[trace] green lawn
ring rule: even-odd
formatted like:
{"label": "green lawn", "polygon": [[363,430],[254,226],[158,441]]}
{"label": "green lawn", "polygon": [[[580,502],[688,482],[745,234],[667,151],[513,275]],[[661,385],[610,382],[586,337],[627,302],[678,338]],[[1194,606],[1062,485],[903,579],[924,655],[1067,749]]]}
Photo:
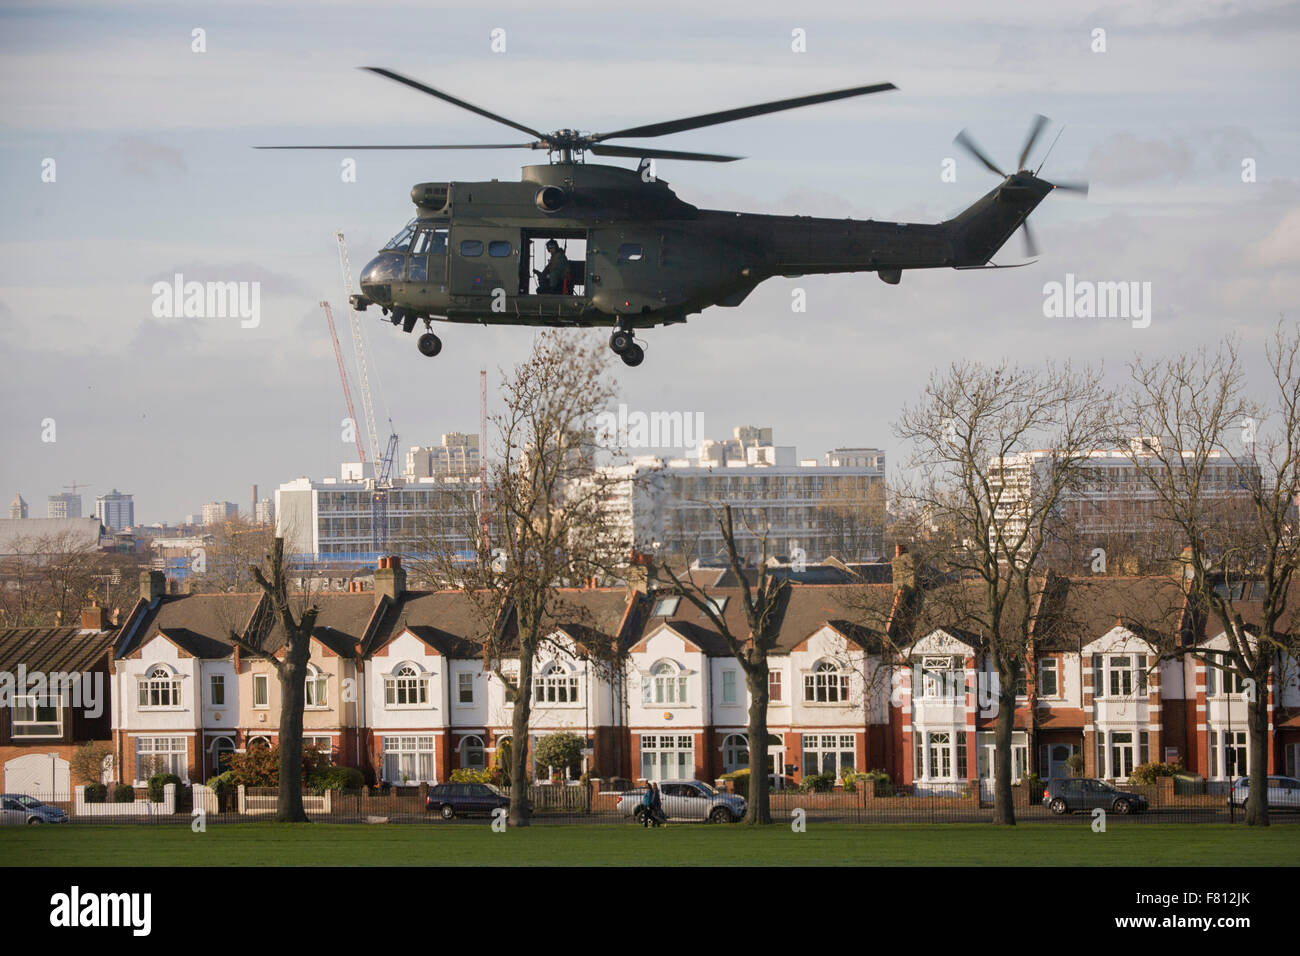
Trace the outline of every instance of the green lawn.
{"label": "green lawn", "polygon": [[494,834],[487,825],[278,825],[267,823],[209,826],[204,834],[179,825],[112,825],[7,827],[0,830],[0,864],[10,866],[303,865],[716,865],[739,866],[825,865],[948,865],[1187,866],[1294,865],[1300,861],[1300,826],[1277,826],[1264,830],[1216,824],[1121,824],[1095,834],[1088,825],[1030,824],[1002,830],[987,824],[895,825],[811,824],[804,833],[792,833],[788,825],[750,831],[740,826],[676,825],[653,831],[634,826],[541,825]]}

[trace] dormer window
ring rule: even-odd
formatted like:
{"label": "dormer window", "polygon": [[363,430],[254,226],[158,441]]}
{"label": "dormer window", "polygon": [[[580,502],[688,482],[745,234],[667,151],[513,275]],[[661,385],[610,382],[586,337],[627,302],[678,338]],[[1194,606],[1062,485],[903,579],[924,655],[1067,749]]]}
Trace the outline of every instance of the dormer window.
{"label": "dormer window", "polygon": [[687,677],[676,663],[671,661],[661,661],[652,666],[649,677],[643,678],[642,685],[642,700],[644,704],[685,704],[687,699]]}
{"label": "dormer window", "polygon": [[138,704],[140,708],[168,708],[181,706],[181,695],[180,680],[166,667],[160,665],[153,668],[146,677],[138,682]]}
{"label": "dormer window", "polygon": [[428,680],[412,664],[400,664],[393,674],[385,678],[385,705],[398,707],[428,705]]}
{"label": "dormer window", "polygon": [[577,676],[572,674],[560,663],[553,662],[543,669],[540,677],[534,678],[534,698],[536,703],[578,703],[579,682]]}
{"label": "dormer window", "polygon": [[848,701],[849,693],[849,675],[841,670],[838,665],[830,661],[821,661],[814,667],[813,672],[804,675],[804,701],[810,703],[844,703]]}

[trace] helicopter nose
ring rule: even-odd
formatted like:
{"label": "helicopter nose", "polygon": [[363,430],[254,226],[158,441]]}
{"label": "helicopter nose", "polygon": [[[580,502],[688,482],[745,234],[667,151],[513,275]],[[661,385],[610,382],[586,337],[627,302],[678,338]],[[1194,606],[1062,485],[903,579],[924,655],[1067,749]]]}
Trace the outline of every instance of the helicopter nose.
{"label": "helicopter nose", "polygon": [[405,260],[402,255],[395,253],[380,253],[362,269],[360,280],[361,290],[368,298],[380,305],[385,306],[391,305],[391,289],[392,283],[401,281]]}

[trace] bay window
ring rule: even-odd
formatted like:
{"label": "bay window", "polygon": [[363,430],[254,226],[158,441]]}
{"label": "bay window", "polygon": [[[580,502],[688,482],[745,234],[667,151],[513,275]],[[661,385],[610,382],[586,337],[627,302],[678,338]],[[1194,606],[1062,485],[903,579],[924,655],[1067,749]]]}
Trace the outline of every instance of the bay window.
{"label": "bay window", "polygon": [[659,781],[671,779],[694,779],[694,738],[690,735],[648,735],[641,735],[641,775],[643,779]]}
{"label": "bay window", "polygon": [[396,784],[436,783],[434,772],[435,761],[434,736],[386,735],[383,739],[383,777],[385,782]]}
{"label": "bay window", "polygon": [[856,759],[855,738],[854,734],[827,733],[829,734],[802,734],[803,768],[803,775],[830,774],[838,776],[845,770],[855,768]]}
{"label": "bay window", "polygon": [[181,736],[143,736],[136,739],[136,780],[142,782],[159,773],[172,773],[184,781],[188,779],[187,766],[187,739]]}

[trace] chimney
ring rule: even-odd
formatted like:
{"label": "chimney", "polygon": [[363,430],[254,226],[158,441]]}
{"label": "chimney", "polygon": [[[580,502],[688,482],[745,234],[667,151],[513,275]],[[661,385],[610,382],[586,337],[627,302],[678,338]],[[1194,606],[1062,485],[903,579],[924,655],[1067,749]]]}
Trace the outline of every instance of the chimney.
{"label": "chimney", "polygon": [[81,629],[86,630],[101,631],[105,629],[105,609],[101,607],[96,603],[92,603],[91,607],[83,609],[81,613]]}
{"label": "chimney", "polygon": [[916,578],[915,561],[903,544],[896,544],[894,557],[892,561],[892,577],[895,588],[914,588],[916,584]]}
{"label": "chimney", "polygon": [[374,575],[374,584],[377,604],[382,596],[386,596],[392,601],[397,601],[405,591],[406,581],[406,572],[401,566],[401,560],[399,556],[391,556],[379,559],[379,566]]}
{"label": "chimney", "polygon": [[151,605],[166,594],[166,575],[161,571],[153,570],[151,571],[141,571],[140,576],[140,597]]}

